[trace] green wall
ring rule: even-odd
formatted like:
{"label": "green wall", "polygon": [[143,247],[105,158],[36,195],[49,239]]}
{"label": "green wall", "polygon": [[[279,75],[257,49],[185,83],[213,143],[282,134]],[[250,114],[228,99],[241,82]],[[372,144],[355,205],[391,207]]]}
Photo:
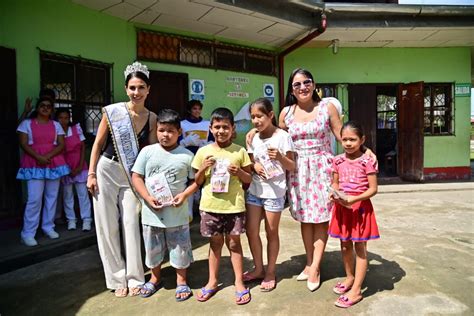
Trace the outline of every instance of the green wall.
{"label": "green wall", "polygon": [[[290,54],[285,59],[285,77],[286,79],[294,68],[301,67],[308,69],[319,83],[334,83],[343,85],[338,90],[342,103],[347,111],[348,97],[347,88],[344,84],[353,83],[406,83],[419,81],[434,82],[470,83],[471,79],[470,66],[471,60],[469,47],[461,48],[340,48],[338,54],[333,54],[331,48],[301,48]],[[469,117],[470,97],[456,97],[454,106],[455,110],[455,131],[454,136],[426,136],[424,144],[424,167],[469,166],[469,132],[470,124]]]}
{"label": "green wall", "polygon": [[[40,69],[38,48],[48,51],[90,59],[113,64],[113,90],[114,100],[119,101],[125,99],[123,71],[126,65],[134,61],[136,54],[136,27],[145,28],[161,31],[177,31],[158,27],[135,24],[77,5],[68,0],[22,0],[18,1],[0,1],[0,45],[15,49],[17,55],[18,111],[23,111],[23,101],[28,96],[36,96],[40,88]],[[286,79],[291,70],[299,66],[309,69],[320,83],[389,83],[412,82],[421,80],[427,82],[450,82],[465,83],[470,82],[470,48],[340,48],[338,54],[333,54],[331,49],[301,48],[287,56],[285,60],[285,69]],[[277,89],[277,79],[274,77],[156,63],[146,63],[150,69],[167,71],[188,73],[190,79],[204,79],[206,94],[204,116],[208,116],[213,107],[226,105],[236,113],[244,103],[262,96],[263,83],[273,83]],[[425,137],[425,167],[469,166],[469,97],[456,97],[455,102],[455,136]],[[249,84],[244,84],[241,91],[250,93],[248,99],[227,98],[225,93],[233,88],[225,79],[229,76],[244,77],[249,79]],[[347,90],[343,86],[338,89],[342,103],[347,107]],[[192,33],[176,32],[185,35],[197,35]],[[237,141],[242,142],[242,134]],[[209,36],[201,36],[205,38],[213,38]]]}
{"label": "green wall", "polygon": [[[165,28],[135,24],[77,5],[68,0],[48,0],[42,1],[24,0],[22,1],[0,1],[0,45],[16,49],[17,65],[18,97],[18,111],[22,112],[24,99],[29,96],[36,96],[40,88],[40,70],[39,49],[67,55],[76,56],[113,64],[113,97],[116,102],[127,98],[124,89],[123,69],[136,59],[136,27],[162,31],[171,31],[185,35],[195,35]],[[251,101],[263,95],[263,83],[273,83],[277,89],[277,78],[275,77],[175,65],[145,62],[151,70],[157,70],[188,73],[190,79],[205,79],[205,103],[204,117],[208,116],[214,107],[221,106],[229,107],[236,114],[247,101]],[[241,84],[241,92],[249,92],[249,98],[230,98],[226,96],[228,91],[236,91],[235,86],[225,81],[228,76],[248,78],[249,84]],[[239,134],[238,141],[241,142],[243,136]],[[260,45],[259,48],[269,48]]]}

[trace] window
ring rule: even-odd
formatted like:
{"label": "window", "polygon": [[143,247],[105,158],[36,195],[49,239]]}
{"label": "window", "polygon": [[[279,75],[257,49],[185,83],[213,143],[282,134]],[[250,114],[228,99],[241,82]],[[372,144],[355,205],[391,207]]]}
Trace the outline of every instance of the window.
{"label": "window", "polygon": [[453,101],[452,97],[453,93],[453,85],[440,83],[426,84],[425,82],[424,89],[424,131],[425,135],[453,135]]}
{"label": "window", "polygon": [[378,86],[376,91],[377,95],[376,97],[377,107],[377,129],[388,129],[395,130],[397,127],[397,91],[395,86]]}
{"label": "window", "polygon": [[137,30],[137,59],[141,60],[194,66],[199,67],[211,68],[229,70],[267,75],[276,75],[276,55],[271,51],[230,44],[220,43],[213,41],[170,34],[166,34],[147,30]]}
{"label": "window", "polygon": [[54,107],[68,107],[72,113],[73,121],[80,123],[85,135],[88,140],[92,139],[97,129],[101,119],[101,108],[106,105],[111,103],[111,94],[110,81],[111,65],[75,57],[56,54],[42,51],[40,54],[41,70],[41,87],[51,89],[55,91],[57,100]]}
{"label": "window", "polygon": [[336,84],[316,84],[316,89],[321,97],[322,98],[328,97],[332,97],[337,98],[337,93]]}

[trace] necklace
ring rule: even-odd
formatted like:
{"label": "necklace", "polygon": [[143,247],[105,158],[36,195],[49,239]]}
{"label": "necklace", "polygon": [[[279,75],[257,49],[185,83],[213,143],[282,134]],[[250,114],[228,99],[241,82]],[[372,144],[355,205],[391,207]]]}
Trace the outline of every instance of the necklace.
{"label": "necklace", "polygon": [[132,109],[132,105],[131,102],[128,102],[127,105],[128,109],[132,116],[136,117],[140,117],[142,114],[147,113],[148,113],[148,111],[144,106],[142,111],[138,112]]}

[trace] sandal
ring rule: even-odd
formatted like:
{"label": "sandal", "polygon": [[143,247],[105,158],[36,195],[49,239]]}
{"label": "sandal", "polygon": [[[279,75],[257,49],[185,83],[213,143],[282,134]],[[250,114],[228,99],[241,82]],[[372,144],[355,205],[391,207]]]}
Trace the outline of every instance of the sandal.
{"label": "sandal", "polygon": [[130,287],[128,293],[129,291],[129,296],[131,296],[131,297],[140,295],[142,287],[142,285],[135,287]]}
{"label": "sandal", "polygon": [[147,298],[151,296],[155,293],[162,287],[162,283],[161,282],[155,283],[157,284],[150,282],[146,282],[142,287],[140,291],[140,296],[143,298]]}
{"label": "sandal", "polygon": [[127,296],[128,294],[128,288],[117,288],[115,291],[115,297],[119,298],[123,298]]}
{"label": "sandal", "polygon": [[359,300],[353,301],[349,300],[345,295],[341,295],[335,303],[336,306],[342,308],[348,308],[356,304],[362,300],[363,299],[362,296]]}
{"label": "sandal", "polygon": [[265,281],[265,280],[261,282],[260,288],[261,292],[269,292],[275,289],[276,287],[276,280]]}
{"label": "sandal", "polygon": [[205,302],[209,300],[218,290],[218,288],[211,289],[207,289],[204,287],[203,286],[197,296],[197,300],[201,302]]}
{"label": "sandal", "polygon": [[[244,290],[239,292],[240,291],[235,291],[235,301],[237,305],[243,305],[249,303],[251,300],[250,290],[248,288]],[[247,296],[245,299],[242,297]]]}
{"label": "sandal", "polygon": [[[176,289],[176,294],[175,298],[177,302],[181,302],[186,300],[188,299],[193,295],[191,290],[189,286],[186,284],[182,285],[178,285]],[[180,294],[188,294],[185,296],[180,296]]]}
{"label": "sandal", "polygon": [[339,282],[333,287],[333,292],[339,295],[345,294],[347,292],[353,287],[351,286],[346,286]]}
{"label": "sandal", "polygon": [[265,278],[263,277],[257,277],[253,276],[250,272],[246,271],[247,272],[243,273],[243,282],[249,283],[250,282],[259,282],[263,280]]}

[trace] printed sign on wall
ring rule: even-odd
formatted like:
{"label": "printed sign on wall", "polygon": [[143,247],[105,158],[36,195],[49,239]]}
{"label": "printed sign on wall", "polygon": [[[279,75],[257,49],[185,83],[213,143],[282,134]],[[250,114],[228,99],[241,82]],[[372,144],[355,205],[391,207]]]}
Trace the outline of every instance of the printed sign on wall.
{"label": "printed sign on wall", "polygon": [[191,99],[203,101],[205,97],[205,91],[204,84],[204,80],[195,79],[191,79],[190,82],[190,91]]}
{"label": "printed sign on wall", "polygon": [[226,96],[229,98],[249,98],[249,92],[245,91],[248,89],[248,85],[250,81],[248,77],[232,76],[227,76],[226,79],[226,88],[227,92]]}
{"label": "printed sign on wall", "polygon": [[273,84],[265,83],[267,84],[263,84],[263,96],[272,102],[274,102],[275,99],[274,84]]}

